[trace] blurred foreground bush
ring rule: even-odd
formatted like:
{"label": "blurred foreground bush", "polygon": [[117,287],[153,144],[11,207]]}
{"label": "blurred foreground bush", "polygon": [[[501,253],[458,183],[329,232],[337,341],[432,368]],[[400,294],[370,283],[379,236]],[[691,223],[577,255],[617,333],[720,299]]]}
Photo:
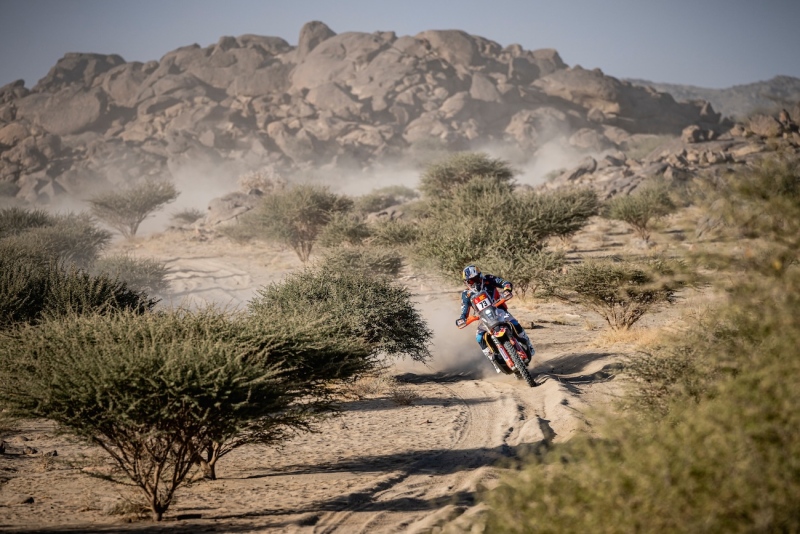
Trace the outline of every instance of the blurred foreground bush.
{"label": "blurred foreground bush", "polygon": [[125,254],[102,257],[93,264],[91,271],[97,274],[105,273],[112,278],[116,278],[124,282],[132,290],[142,292],[148,295],[157,296],[165,295],[169,288],[169,283],[166,277],[169,271],[165,263],[149,258],[136,258]]}

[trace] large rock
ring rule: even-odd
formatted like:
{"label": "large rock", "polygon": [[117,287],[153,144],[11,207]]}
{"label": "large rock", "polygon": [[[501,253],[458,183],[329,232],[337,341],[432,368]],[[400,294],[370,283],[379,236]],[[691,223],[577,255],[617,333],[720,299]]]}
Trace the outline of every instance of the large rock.
{"label": "large rock", "polygon": [[381,33],[371,34],[356,32],[348,32],[333,36],[320,43],[309,52],[296,67],[291,77],[293,89],[298,90],[310,88],[330,82],[335,82],[348,85],[356,78],[356,72],[365,66],[376,53],[391,43],[391,37]]}
{"label": "large rock", "polygon": [[344,90],[338,85],[334,83],[327,83],[310,89],[306,96],[306,100],[320,110],[325,110],[330,111],[335,115],[346,118],[351,117],[358,116],[364,105],[356,101]]}
{"label": "large rock", "polygon": [[321,21],[312,21],[305,24],[301,29],[299,37],[298,46],[297,58],[301,61],[315,48],[324,41],[336,35],[337,34]]}
{"label": "large rock", "polygon": [[79,86],[72,86],[61,90],[47,99],[41,108],[34,114],[33,121],[48,131],[58,135],[67,135],[79,133],[97,127],[107,110],[108,99],[106,93],[100,88],[86,90]]}
{"label": "large rock", "polygon": [[465,32],[458,30],[432,30],[419,33],[414,37],[427,43],[430,50],[441,57],[452,65],[473,66],[482,63],[481,58],[474,38]]}
{"label": "large rock", "polygon": [[58,90],[66,85],[77,84],[85,88],[91,87],[95,78],[101,74],[125,62],[123,58],[117,55],[107,55],[88,53],[66,53],[33,88],[33,92],[49,92]]}

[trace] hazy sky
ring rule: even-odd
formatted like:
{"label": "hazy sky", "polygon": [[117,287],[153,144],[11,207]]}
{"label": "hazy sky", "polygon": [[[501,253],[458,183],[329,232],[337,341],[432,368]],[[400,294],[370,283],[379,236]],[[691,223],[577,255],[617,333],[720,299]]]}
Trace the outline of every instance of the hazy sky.
{"label": "hazy sky", "polygon": [[568,65],[602,69],[607,75],[718,88],[764,80],[780,74],[800,77],[800,0],[391,0],[0,0],[0,85],[22,78],[30,88],[67,52],[91,52],[120,55],[127,61],[156,60],[175,48],[196,43],[206,47],[225,35],[257,34],[279,36],[296,46],[300,27],[309,20],[322,20],[336,32],[392,30],[399,35],[413,35],[426,29],[460,29],[508,45],[517,42],[527,49],[555,48]]}

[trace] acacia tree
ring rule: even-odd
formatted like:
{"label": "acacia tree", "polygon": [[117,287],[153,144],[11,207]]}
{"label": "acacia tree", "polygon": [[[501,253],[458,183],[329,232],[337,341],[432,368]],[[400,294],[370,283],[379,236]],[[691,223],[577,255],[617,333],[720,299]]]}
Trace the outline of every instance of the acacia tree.
{"label": "acacia tree", "polygon": [[147,179],[125,189],[118,191],[110,191],[96,195],[88,200],[90,204],[92,213],[99,219],[118,231],[126,238],[131,238],[135,236],[141,223],[155,211],[176,199],[179,194],[174,185],[166,180]]}
{"label": "acacia tree", "polygon": [[479,177],[510,187],[516,171],[504,160],[492,158],[485,153],[465,152],[458,152],[427,166],[421,177],[420,189],[427,198],[441,198],[449,196],[455,189]]}
{"label": "acacia tree", "polygon": [[308,261],[313,247],[322,230],[336,213],[349,211],[352,207],[352,202],[349,198],[331,193],[328,188],[314,185],[299,185],[288,189],[279,190],[265,196],[261,204],[250,217],[246,217],[245,224],[255,224],[265,237],[285,244],[291,247],[304,264]]}
{"label": "acacia tree", "polygon": [[[357,339],[347,343],[333,333],[295,317],[278,328],[255,327],[252,321],[211,309],[192,312],[181,310],[166,313],[72,316],[8,332],[0,349],[0,402],[18,416],[47,417],[104,449],[125,475],[143,491],[155,520],[160,520],[194,464],[215,444],[227,445],[229,450],[247,442],[275,443],[287,435],[287,428],[307,428],[308,416],[323,413],[331,406],[328,383],[337,377],[371,367],[369,353]],[[308,373],[309,367],[330,373]],[[335,365],[347,371],[331,373]]]}
{"label": "acacia tree", "polygon": [[634,193],[615,197],[606,202],[602,213],[605,218],[622,221],[628,224],[642,240],[649,240],[651,228],[651,223],[675,211],[676,207],[670,198],[667,189],[662,186],[650,184],[638,189]]}
{"label": "acacia tree", "polygon": [[549,276],[545,281],[545,288],[548,295],[572,304],[577,304],[596,312],[603,317],[613,330],[627,330],[637,322],[647,313],[660,306],[674,301],[677,292],[692,282],[695,277],[687,274],[680,263],[658,259],[645,262],[612,261],[608,260],[588,261],[570,268],[565,274]]}

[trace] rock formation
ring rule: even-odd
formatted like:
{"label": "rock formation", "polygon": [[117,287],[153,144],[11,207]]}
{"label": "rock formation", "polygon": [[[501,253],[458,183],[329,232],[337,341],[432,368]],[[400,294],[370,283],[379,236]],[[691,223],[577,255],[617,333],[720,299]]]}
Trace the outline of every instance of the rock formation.
{"label": "rock formation", "polygon": [[690,124],[715,135],[731,128],[704,102],[678,103],[669,95],[613,78],[599,71],[566,66],[555,50],[526,50],[518,45],[507,46],[457,30],[423,32],[415,36],[397,36],[392,32],[337,34],[321,22],[310,22],[302,28],[297,48],[276,37],[249,35],[223,38],[209,47],[190,45],[165,54],[158,62],[126,62],[117,55],[67,53],[30,91],[19,81],[0,88],[0,181],[4,191],[33,202],[45,202],[62,193],[78,194],[97,184],[117,184],[147,176],[174,174],[188,164],[207,169],[224,164],[241,172],[266,167],[287,171],[348,164],[367,166],[401,156],[408,149],[433,145],[447,149],[476,149],[488,143],[509,143],[532,156],[546,143],[557,140],[585,153],[620,148],[629,134],[679,134]]}

